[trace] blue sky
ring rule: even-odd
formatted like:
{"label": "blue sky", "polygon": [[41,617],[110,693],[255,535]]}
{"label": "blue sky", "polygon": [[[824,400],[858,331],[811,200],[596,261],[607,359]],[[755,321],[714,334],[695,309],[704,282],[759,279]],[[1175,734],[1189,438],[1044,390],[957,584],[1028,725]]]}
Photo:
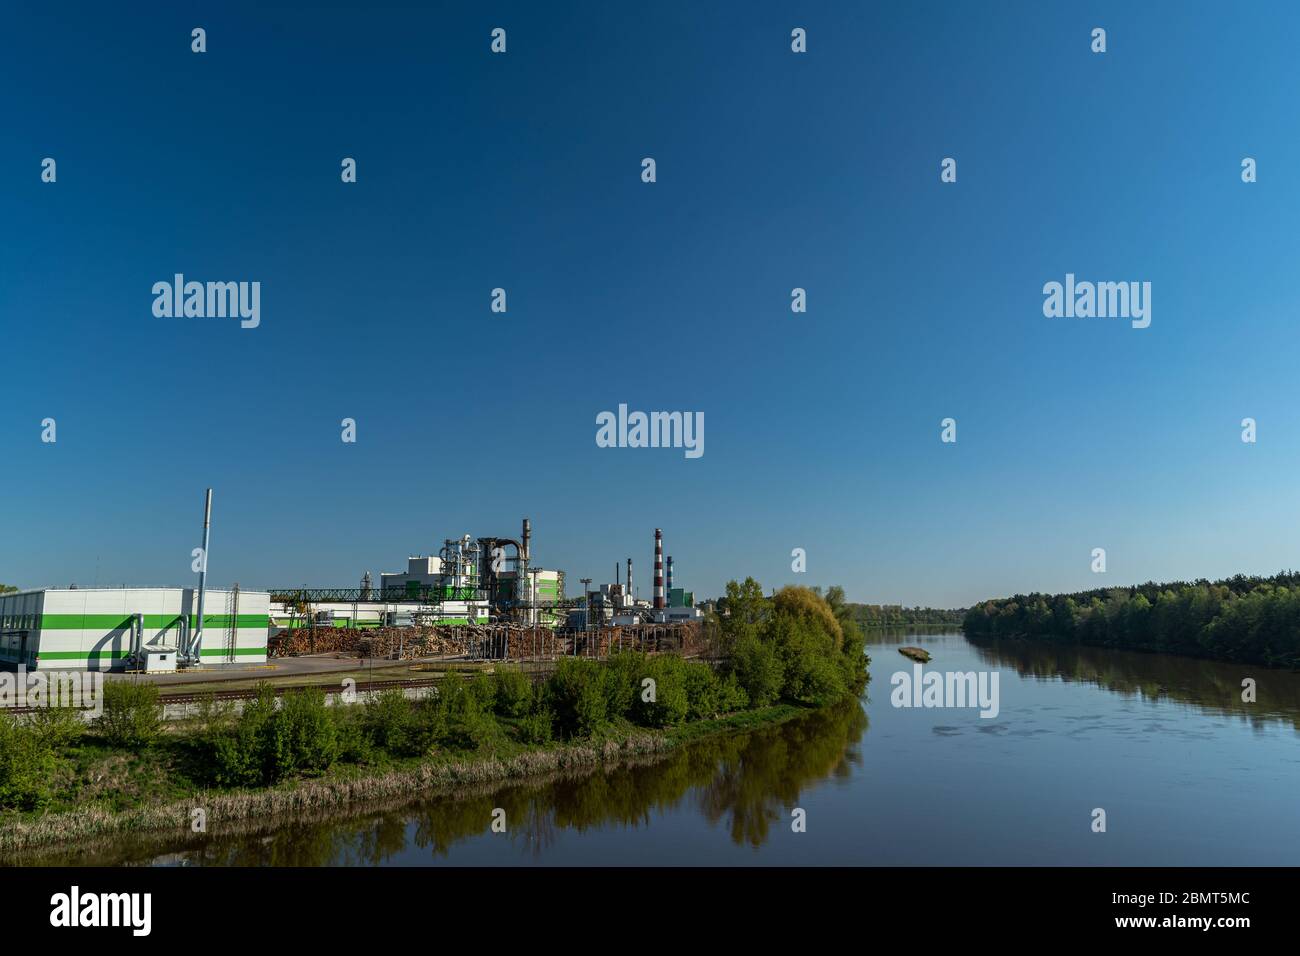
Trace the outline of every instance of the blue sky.
{"label": "blue sky", "polygon": [[[1293,117],[1299,9],[1278,2],[1225,11],[1208,4],[582,4],[244,6],[195,4],[49,6],[0,13],[0,355],[0,580],[24,585],[189,584],[204,487],[215,487],[210,579],[216,584],[347,586],[461,534],[513,534],[531,516],[537,561],[602,581],[630,554],[648,597],[654,527],[662,527],[679,584],[713,595],[731,577],[844,586],[853,600],[955,606],[1009,593],[1276,570],[1295,565],[1300,437],[1295,249],[1300,133]],[[1043,317],[1041,286],[1070,272],[1083,279],[1152,282],[1152,323]],[[595,447],[595,415],[618,407],[704,412],[706,453]],[[179,272],[192,279],[261,281],[262,323],[153,316],[151,286]],[[509,313],[489,312],[490,289],[507,289]],[[342,157],[358,159],[358,183],[340,183]],[[958,420],[958,443],[940,443],[940,419]],[[1093,547],[1107,548],[1108,574],[1089,572]],[[806,27],[809,53],[790,53],[789,33]],[[208,53],[190,53],[192,27],[208,30]],[[1242,157],[1258,159],[1259,182],[1241,183]],[[489,32],[507,29],[508,53],[490,54]],[[939,162],[957,158],[958,183],[940,183]],[[793,287],[808,289],[808,313],[789,311]],[[1090,53],[1092,27],[1108,30],[1108,52]],[[341,418],[357,419],[358,443],[340,442]],[[58,160],[58,183],[39,181],[45,156]],[[1258,443],[1239,440],[1245,416],[1258,419]],[[58,443],[40,442],[43,418],[57,419]],[[807,549],[808,573],[790,572],[794,547]],[[644,156],[656,158],[658,182],[640,182]]]}

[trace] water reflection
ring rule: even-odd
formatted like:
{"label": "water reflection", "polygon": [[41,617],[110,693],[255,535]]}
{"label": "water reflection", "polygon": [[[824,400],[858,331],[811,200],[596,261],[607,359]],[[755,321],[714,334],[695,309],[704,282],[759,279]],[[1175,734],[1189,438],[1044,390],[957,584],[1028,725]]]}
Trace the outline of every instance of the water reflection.
{"label": "water reflection", "polygon": [[[967,638],[982,664],[1011,667],[1023,678],[1042,680],[1058,679],[1092,684],[1124,697],[1171,701],[1184,706],[1215,714],[1233,714],[1258,725],[1284,720],[1300,731],[1300,674],[1290,671],[1159,654],[1021,640]],[[1242,701],[1243,680],[1255,681],[1255,702]]]}
{"label": "water reflection", "polygon": [[519,861],[542,860],[564,830],[579,833],[607,828],[647,826],[657,814],[691,807],[712,825],[724,827],[733,843],[759,847],[768,840],[773,825],[788,825],[789,808],[796,805],[805,787],[828,778],[845,780],[861,763],[860,742],[868,722],[860,702],[852,701],[775,726],[738,734],[705,739],[678,748],[664,758],[580,776],[561,776],[454,799],[443,798],[356,816],[285,825],[269,831],[159,843],[117,841],[113,847],[92,851],[71,851],[21,863],[78,864],[137,862],[189,865],[279,866],[426,864],[446,857],[455,845],[488,832],[494,809],[504,809],[508,835]]}
{"label": "water reflection", "polygon": [[[271,865],[589,864],[1006,865],[1071,863],[1093,865],[1294,865],[1300,822],[1291,811],[1300,780],[1295,734],[1300,728],[1300,674],[1161,655],[1011,640],[969,641],[952,631],[875,631],[869,637],[874,673],[871,699],[804,716],[785,725],[695,742],[664,756],[592,773],[573,773],[470,792],[455,800],[419,797],[340,816],[257,822],[244,831],[160,839],[129,835],[96,848],[76,848],[7,862],[96,864]],[[984,720],[973,709],[896,709],[890,702],[890,674],[913,666],[896,648],[911,644],[926,648],[937,671],[997,670],[1001,677],[1001,713],[996,721]],[[1098,840],[1086,824],[1090,807],[1110,808],[1126,824]],[[806,807],[811,824],[805,833],[791,834],[790,809]],[[1257,703],[1241,702],[1241,681],[1257,681]],[[490,832],[493,809],[506,811],[507,833]]]}

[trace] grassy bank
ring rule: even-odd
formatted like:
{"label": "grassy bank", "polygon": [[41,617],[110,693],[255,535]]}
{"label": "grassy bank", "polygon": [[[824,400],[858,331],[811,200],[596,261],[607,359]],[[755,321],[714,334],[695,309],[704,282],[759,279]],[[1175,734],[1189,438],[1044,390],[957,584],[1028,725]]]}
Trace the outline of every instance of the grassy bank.
{"label": "grassy bank", "polygon": [[180,797],[175,791],[184,788],[183,778],[171,778],[172,786],[153,791],[155,798],[146,797],[144,787],[155,776],[130,761],[115,761],[105,750],[92,751],[86,764],[94,776],[115,777],[122,796],[135,789],[137,805],[115,808],[116,801],[96,802],[61,811],[11,815],[0,829],[0,853],[65,843],[98,840],[124,833],[185,833],[191,830],[194,810],[202,808],[208,833],[276,819],[289,820],[372,805],[397,798],[463,794],[561,772],[588,771],[637,760],[654,759],[686,743],[712,736],[773,726],[813,711],[809,706],[782,704],[689,723],[663,730],[648,730],[628,724],[608,727],[597,737],[543,746],[520,746],[470,754],[447,754],[402,760],[379,766],[341,764],[314,778],[298,777],[269,788],[199,789]]}

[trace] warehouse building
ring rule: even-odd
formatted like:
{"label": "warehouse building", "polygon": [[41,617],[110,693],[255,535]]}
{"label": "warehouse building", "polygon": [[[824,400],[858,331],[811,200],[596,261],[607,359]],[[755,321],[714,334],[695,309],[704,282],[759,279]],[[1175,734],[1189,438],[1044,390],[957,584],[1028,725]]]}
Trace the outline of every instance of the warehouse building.
{"label": "warehouse building", "polygon": [[[198,592],[196,588],[74,588],[40,589],[0,595],[0,666],[42,670],[75,669],[104,670],[140,669],[174,670],[178,655],[193,637],[197,623]],[[204,666],[265,663],[269,616],[269,595],[263,591],[206,589],[200,657]]]}

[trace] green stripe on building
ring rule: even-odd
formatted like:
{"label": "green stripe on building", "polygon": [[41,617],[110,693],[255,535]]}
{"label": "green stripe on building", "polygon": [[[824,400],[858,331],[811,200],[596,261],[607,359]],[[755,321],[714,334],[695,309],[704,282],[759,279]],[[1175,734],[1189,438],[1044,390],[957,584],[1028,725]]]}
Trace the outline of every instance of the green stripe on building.
{"label": "green stripe on building", "polygon": [[[69,630],[105,630],[130,629],[133,625],[134,615],[106,614],[41,614],[34,629]],[[145,614],[142,619],[146,630],[164,630],[177,626],[181,620],[181,615],[155,615]],[[269,626],[269,617],[264,615],[238,615],[238,628],[265,628]],[[234,618],[229,615],[214,615],[204,614],[204,628],[231,628]],[[197,625],[198,615],[189,615],[189,622],[192,629]]]}
{"label": "green stripe on building", "polygon": [[[42,661],[49,660],[98,660],[102,658],[115,659],[130,657],[130,650],[119,651],[105,650],[87,654],[83,651],[40,651],[37,655]],[[235,648],[233,654],[237,656],[264,656],[266,652],[265,647]],[[205,648],[201,650],[201,657],[221,657],[228,656],[233,652],[224,648]]]}

